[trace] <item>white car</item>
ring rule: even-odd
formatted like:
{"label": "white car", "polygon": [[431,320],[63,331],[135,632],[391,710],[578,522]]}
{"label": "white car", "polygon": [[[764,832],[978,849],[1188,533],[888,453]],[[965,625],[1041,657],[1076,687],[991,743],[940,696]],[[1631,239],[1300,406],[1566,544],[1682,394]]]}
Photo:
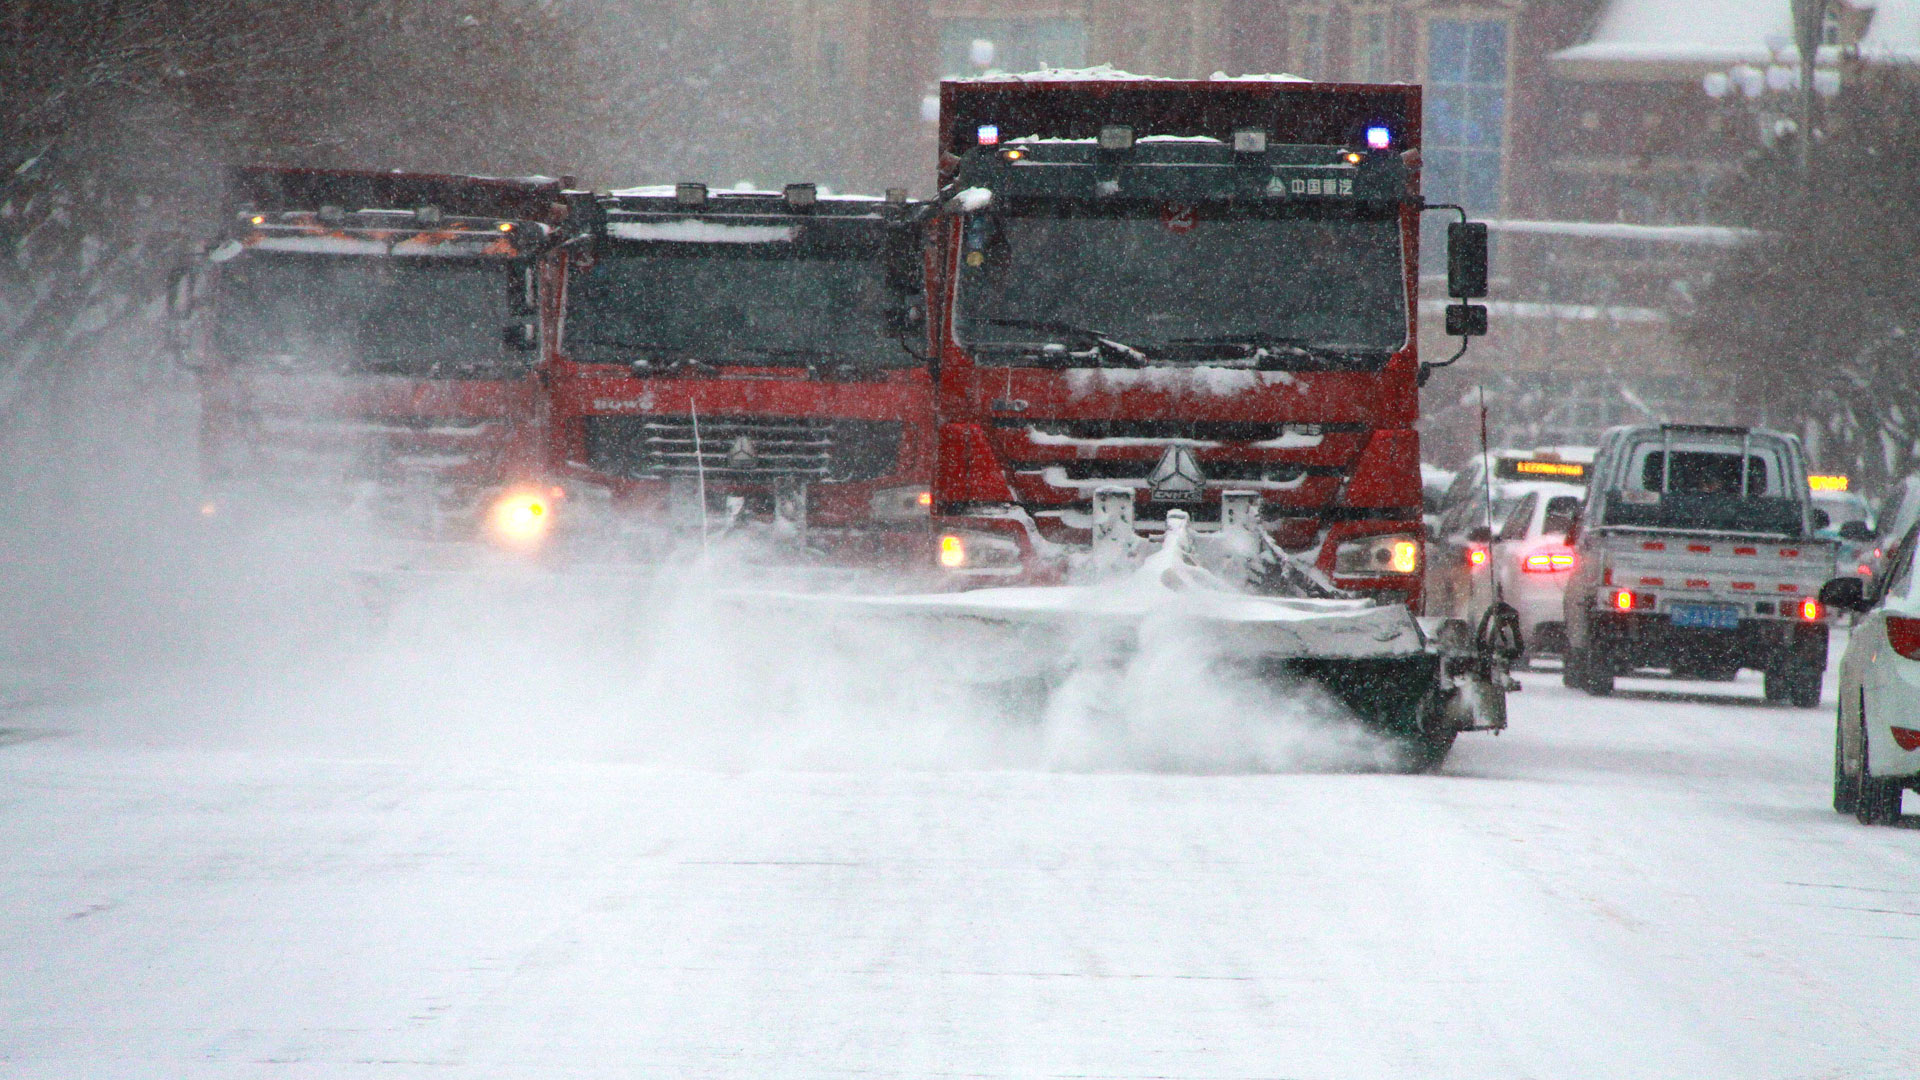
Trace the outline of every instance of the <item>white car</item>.
{"label": "white car", "polygon": [[1821,602],[1831,607],[1860,613],[1839,666],[1833,800],[1836,811],[1855,814],[1863,824],[1891,824],[1899,819],[1903,791],[1920,787],[1920,587],[1915,586],[1916,537],[1920,537],[1920,527],[1911,527],[1887,557],[1887,573],[1869,584],[1856,577],[1837,578],[1822,589]]}
{"label": "white car", "polygon": [[[1562,652],[1565,641],[1562,598],[1575,561],[1565,535],[1582,505],[1585,462],[1555,456],[1539,457],[1508,451],[1493,459],[1495,477],[1491,503],[1480,479],[1484,472],[1477,459],[1448,492],[1430,550],[1428,614],[1463,619],[1473,626],[1494,600],[1494,579],[1498,580],[1502,599],[1519,613],[1526,657]],[[1555,468],[1564,479],[1537,479],[1539,468]]]}

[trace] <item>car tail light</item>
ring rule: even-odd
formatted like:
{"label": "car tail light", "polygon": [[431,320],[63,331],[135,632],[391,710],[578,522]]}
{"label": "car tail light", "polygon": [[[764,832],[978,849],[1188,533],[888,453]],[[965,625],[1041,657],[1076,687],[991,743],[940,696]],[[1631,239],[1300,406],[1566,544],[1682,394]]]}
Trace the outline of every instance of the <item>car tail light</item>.
{"label": "car tail light", "polygon": [[1610,605],[1614,610],[1625,612],[1631,611],[1637,606],[1641,606],[1642,602],[1633,592],[1626,590],[1616,590],[1611,594]]}
{"label": "car tail light", "polygon": [[1476,547],[1468,549],[1467,558],[1468,564],[1473,567],[1480,567],[1487,563],[1489,555],[1486,549]]}
{"label": "car tail light", "polygon": [[1891,727],[1891,733],[1897,745],[1904,751],[1911,752],[1920,748],[1920,730],[1898,727]]}
{"label": "car tail light", "polygon": [[1885,621],[1886,632],[1890,646],[1899,654],[1908,659],[1920,659],[1920,619],[1888,616]]}
{"label": "car tail light", "polygon": [[1799,605],[1798,614],[1803,621],[1814,622],[1819,621],[1824,613],[1821,605],[1817,599],[1811,598],[1804,598]]}
{"label": "car tail light", "polygon": [[1533,573],[1551,573],[1571,570],[1574,565],[1574,556],[1570,553],[1538,553],[1525,556],[1521,561],[1523,571]]}

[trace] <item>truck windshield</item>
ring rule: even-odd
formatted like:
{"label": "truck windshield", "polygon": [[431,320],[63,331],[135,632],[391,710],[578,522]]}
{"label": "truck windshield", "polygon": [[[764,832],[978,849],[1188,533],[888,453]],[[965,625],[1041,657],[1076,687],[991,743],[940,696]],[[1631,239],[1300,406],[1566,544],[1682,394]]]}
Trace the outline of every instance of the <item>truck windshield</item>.
{"label": "truck windshield", "polygon": [[507,349],[502,334],[513,317],[513,297],[524,281],[524,265],[497,260],[375,258],[253,252],[221,265],[214,338],[223,353],[235,363],[302,371],[471,379],[510,378],[525,375],[535,354]]}
{"label": "truck windshield", "polygon": [[983,363],[1084,362],[1232,363],[1291,368],[1376,368],[1407,341],[1407,314],[1400,223],[1391,213],[1304,217],[1271,212],[1265,216],[1177,207],[1094,213],[1081,206],[1016,208],[1013,213],[973,215],[965,224],[959,331]]}
{"label": "truck windshield", "polygon": [[567,351],[576,362],[621,364],[696,361],[719,365],[853,365],[860,368],[905,367],[919,362],[902,344],[893,326],[901,299],[889,285],[877,250],[853,246],[824,247],[789,243],[631,243],[602,252],[590,268],[574,274],[568,286]]}

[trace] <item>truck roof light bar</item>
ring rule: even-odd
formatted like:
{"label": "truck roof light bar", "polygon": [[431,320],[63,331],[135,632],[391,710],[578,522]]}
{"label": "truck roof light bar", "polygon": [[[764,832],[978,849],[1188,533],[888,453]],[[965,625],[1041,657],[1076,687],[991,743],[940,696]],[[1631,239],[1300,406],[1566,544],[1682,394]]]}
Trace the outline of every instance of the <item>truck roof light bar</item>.
{"label": "truck roof light bar", "polygon": [[1263,129],[1244,128],[1234,130],[1232,140],[1233,150],[1239,154],[1263,154],[1267,151],[1268,135]]}
{"label": "truck roof light bar", "polygon": [[1000,140],[1000,134],[998,125],[992,124],[983,124],[978,126],[976,136],[978,145],[985,146],[993,146],[998,144]]}
{"label": "truck roof light bar", "polygon": [[1106,151],[1123,151],[1131,149],[1134,143],[1134,129],[1129,125],[1103,125],[1099,131],[1098,140],[1099,148]]}
{"label": "truck roof light bar", "polygon": [[783,190],[783,196],[789,206],[799,209],[814,207],[818,200],[817,186],[813,183],[796,183],[786,185]]}
{"label": "truck roof light bar", "polygon": [[1388,127],[1381,125],[1374,125],[1367,128],[1365,134],[1366,144],[1370,150],[1379,151],[1388,150],[1392,144],[1392,134]]}
{"label": "truck roof light bar", "polygon": [[676,185],[675,192],[676,203],[685,206],[704,206],[708,200],[708,187],[702,183],[681,183]]}

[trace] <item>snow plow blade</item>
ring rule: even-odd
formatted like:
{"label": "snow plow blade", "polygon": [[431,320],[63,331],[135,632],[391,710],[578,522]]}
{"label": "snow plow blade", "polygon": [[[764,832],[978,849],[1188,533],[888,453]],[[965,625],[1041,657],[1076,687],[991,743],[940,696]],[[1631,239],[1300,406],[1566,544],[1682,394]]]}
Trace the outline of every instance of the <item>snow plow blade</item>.
{"label": "snow plow blade", "polygon": [[1158,647],[1176,646],[1195,659],[1194,679],[1249,677],[1284,689],[1314,683],[1373,731],[1403,744],[1414,768],[1436,766],[1460,731],[1504,728],[1504,692],[1510,685],[1495,659],[1431,638],[1405,606],[1355,598],[1332,599],[1252,595],[1234,590],[1192,558],[1182,531],[1177,530],[1129,576],[1102,584],[988,588],[964,592],[902,595],[738,594],[755,602],[797,606],[815,619],[871,621],[885,627],[919,626],[964,668],[960,677],[978,683],[1025,677],[1058,683],[1078,663],[1127,660]]}

